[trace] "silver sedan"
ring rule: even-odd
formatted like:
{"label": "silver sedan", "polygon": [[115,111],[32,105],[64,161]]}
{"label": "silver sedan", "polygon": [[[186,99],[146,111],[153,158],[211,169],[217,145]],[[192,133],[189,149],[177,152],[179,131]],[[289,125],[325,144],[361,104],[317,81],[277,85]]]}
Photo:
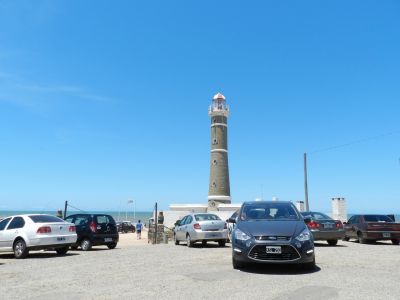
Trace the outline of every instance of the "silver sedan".
{"label": "silver sedan", "polygon": [[177,221],[174,231],[174,236],[175,244],[178,245],[182,241],[186,241],[188,247],[192,247],[194,243],[201,241],[204,246],[208,241],[213,241],[218,242],[219,246],[224,247],[228,237],[228,231],[226,222],[221,220],[217,215],[208,213],[194,213],[184,217],[181,221]]}

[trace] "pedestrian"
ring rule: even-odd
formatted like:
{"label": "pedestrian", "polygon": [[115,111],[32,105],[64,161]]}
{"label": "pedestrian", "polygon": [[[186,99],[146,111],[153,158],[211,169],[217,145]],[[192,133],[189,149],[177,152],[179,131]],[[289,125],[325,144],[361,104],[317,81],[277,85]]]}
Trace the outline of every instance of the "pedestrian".
{"label": "pedestrian", "polygon": [[141,235],[142,227],[143,223],[142,225],[141,220],[138,220],[138,223],[136,225],[137,239],[141,239]]}

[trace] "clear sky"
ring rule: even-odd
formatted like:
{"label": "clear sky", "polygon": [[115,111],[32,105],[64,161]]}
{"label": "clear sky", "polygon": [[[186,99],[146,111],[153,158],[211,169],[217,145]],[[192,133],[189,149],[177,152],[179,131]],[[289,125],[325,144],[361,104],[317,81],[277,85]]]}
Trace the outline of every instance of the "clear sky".
{"label": "clear sky", "polygon": [[[346,197],[350,212],[400,212],[400,3],[396,1],[164,1],[1,1],[0,5],[0,209],[57,209],[67,200],[77,207],[88,210],[116,210],[130,198],[137,200],[137,210],[151,210],[156,200],[164,210],[171,203],[206,203],[209,177],[210,122],[207,112],[212,96],[219,91],[224,94],[231,109],[229,121],[229,155],[232,202],[252,200],[262,195],[266,200],[276,196],[283,200],[303,200],[303,152],[309,152],[309,191],[311,209],[330,212],[330,197]],[[327,151],[316,151],[362,139],[366,141]]]}

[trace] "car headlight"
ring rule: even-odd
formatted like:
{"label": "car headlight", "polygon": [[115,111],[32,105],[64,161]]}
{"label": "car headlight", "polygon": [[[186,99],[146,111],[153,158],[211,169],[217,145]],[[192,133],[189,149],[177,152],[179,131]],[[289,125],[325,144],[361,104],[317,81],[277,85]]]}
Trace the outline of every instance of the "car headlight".
{"label": "car headlight", "polygon": [[234,235],[235,239],[243,241],[246,241],[250,239],[251,237],[242,231],[238,229],[235,229],[234,231]]}
{"label": "car headlight", "polygon": [[311,233],[308,228],[307,228],[303,230],[295,239],[301,242],[303,242],[307,241],[311,239]]}

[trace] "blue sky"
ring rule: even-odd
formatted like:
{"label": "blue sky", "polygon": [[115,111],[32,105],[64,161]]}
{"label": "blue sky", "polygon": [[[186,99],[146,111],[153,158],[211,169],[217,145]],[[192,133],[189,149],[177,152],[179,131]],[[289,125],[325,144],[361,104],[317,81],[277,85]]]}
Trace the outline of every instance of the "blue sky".
{"label": "blue sky", "polygon": [[[85,210],[116,210],[129,198],[137,200],[137,210],[151,210],[157,200],[163,210],[171,203],[206,203],[209,174],[209,120],[207,109],[213,95],[219,91],[225,95],[231,108],[229,123],[229,161],[233,202],[252,200],[262,194],[267,199],[276,196],[283,200],[303,200],[303,152],[309,152],[309,191],[311,208],[330,212],[330,197],[346,197],[350,212],[400,212],[400,127],[399,123],[400,95],[400,3],[394,1],[181,1],[0,1],[0,209],[57,209],[66,200]],[[387,133],[391,134],[328,151],[319,150]]]}

